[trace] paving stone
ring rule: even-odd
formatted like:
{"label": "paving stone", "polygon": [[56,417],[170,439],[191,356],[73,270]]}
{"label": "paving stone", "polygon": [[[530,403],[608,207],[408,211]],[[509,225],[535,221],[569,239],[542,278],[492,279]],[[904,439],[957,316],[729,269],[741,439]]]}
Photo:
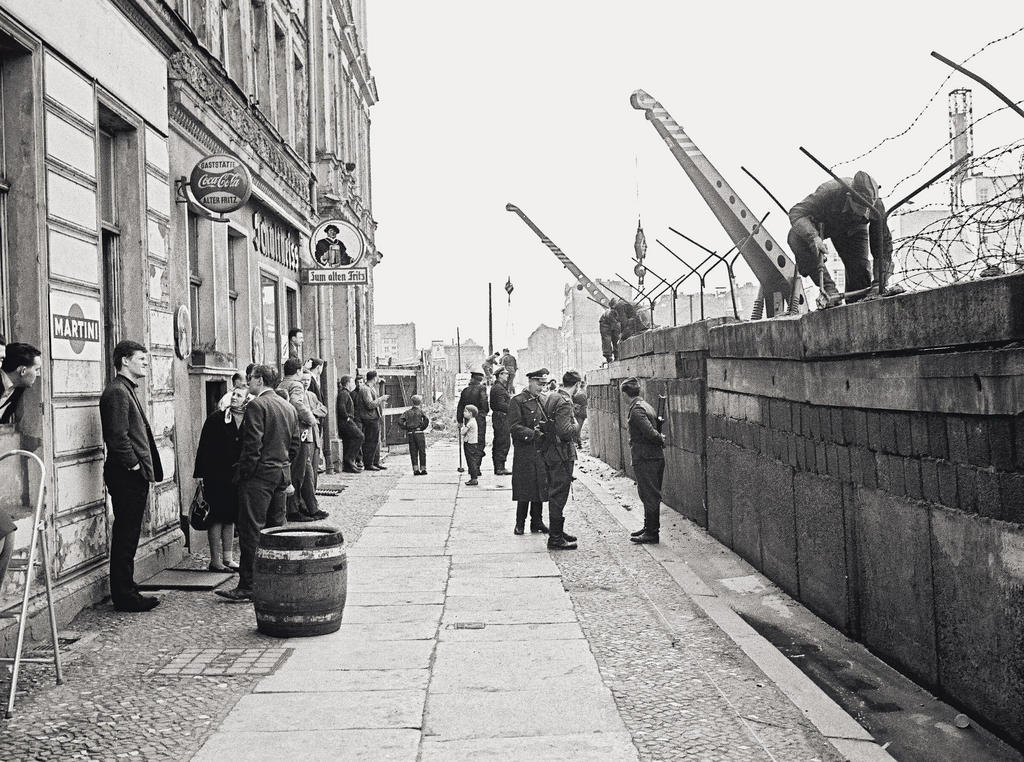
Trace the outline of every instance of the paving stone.
{"label": "paving stone", "polygon": [[420,757],[421,762],[441,762],[446,760],[463,759],[505,761],[522,760],[559,762],[568,759],[615,762],[626,762],[637,759],[637,752],[627,732],[613,733],[505,737],[492,739],[452,740],[441,741],[428,738],[424,740]]}
{"label": "paving stone", "polygon": [[316,701],[310,701],[307,696],[292,693],[252,694],[243,697],[221,725],[221,730],[226,732],[249,731],[276,731],[329,730],[367,728],[416,728],[420,726],[425,695],[423,690],[397,690],[389,691],[318,692]]}
{"label": "paving stone", "polygon": [[416,669],[355,670],[292,670],[271,675],[260,681],[254,688],[254,692],[282,693],[366,691],[383,690],[426,690],[430,677],[430,671],[426,668]]}
{"label": "paving stone", "polygon": [[415,759],[420,740],[420,731],[413,729],[396,730],[336,730],[313,733],[301,732],[220,732],[210,740],[197,756],[193,757],[193,762],[277,762],[288,759],[305,762],[335,762],[339,759],[372,762],[405,761]]}

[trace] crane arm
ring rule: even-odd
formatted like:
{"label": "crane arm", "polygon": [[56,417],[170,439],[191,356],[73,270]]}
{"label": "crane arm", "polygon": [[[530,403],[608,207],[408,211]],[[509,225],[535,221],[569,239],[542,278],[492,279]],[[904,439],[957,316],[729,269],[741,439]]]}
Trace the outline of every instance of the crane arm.
{"label": "crane arm", "polygon": [[583,273],[555,243],[534,224],[532,220],[518,207],[508,202],[505,207],[507,211],[513,212],[519,216],[523,221],[541,240],[552,252],[565,268],[569,270],[580,284],[590,293],[591,297],[607,309],[610,304],[610,299],[598,285]]}
{"label": "crane arm", "polygon": [[807,311],[801,278],[797,271],[795,262],[775,240],[681,127],[658,101],[643,90],[636,90],[629,99],[632,107],[643,112],[667,145],[670,151],[710,208],[759,281],[762,291],[766,295],[765,304],[769,316],[775,315],[775,307],[786,303],[790,314]]}

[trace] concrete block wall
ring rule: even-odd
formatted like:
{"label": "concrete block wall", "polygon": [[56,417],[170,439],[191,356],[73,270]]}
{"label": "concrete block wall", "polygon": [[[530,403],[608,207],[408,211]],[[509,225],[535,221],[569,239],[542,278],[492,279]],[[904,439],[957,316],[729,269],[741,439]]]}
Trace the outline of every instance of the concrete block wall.
{"label": "concrete block wall", "polygon": [[648,400],[667,392],[670,412],[664,502],[699,524],[823,618],[929,688],[935,690],[1018,744],[1024,743],[1024,537],[1024,303],[1024,277],[1019,274],[769,322],[705,324],[655,331],[629,340],[619,361],[590,378],[590,394],[601,403],[591,414],[594,453],[620,468],[629,457],[618,382],[629,375],[642,375]]}

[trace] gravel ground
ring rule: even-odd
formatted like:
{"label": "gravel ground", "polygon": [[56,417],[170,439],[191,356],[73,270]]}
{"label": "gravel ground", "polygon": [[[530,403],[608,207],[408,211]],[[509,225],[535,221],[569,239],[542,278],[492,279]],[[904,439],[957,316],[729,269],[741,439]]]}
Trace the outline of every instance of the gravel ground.
{"label": "gravel ground", "polygon": [[[252,605],[227,603],[210,592],[165,591],[159,608],[144,614],[118,613],[107,603],[85,610],[66,628],[83,636],[67,650],[64,686],[54,686],[52,670],[40,665],[26,665],[20,678],[15,714],[10,720],[0,719],[0,760],[142,759],[151,760],[182,760],[190,758],[241,697],[266,673],[257,655],[280,646],[280,641],[257,633]],[[375,474],[322,476],[321,487],[347,485],[338,498],[321,498],[321,506],[331,514],[330,522],[340,527],[348,543],[354,542],[397,480],[401,467]],[[220,670],[239,674],[197,675],[158,674],[163,667],[189,649],[250,649],[239,653],[226,652],[240,665],[251,664],[247,669]],[[10,681],[5,671],[0,673],[0,687],[5,703]],[[197,555],[189,559],[192,566],[204,567],[209,560]]]}
{"label": "gravel ground", "polygon": [[567,512],[567,529],[579,537],[579,550],[554,556],[604,680],[611,689],[620,712],[643,759],[757,760],[841,760],[834,748],[718,627],[704,616],[658,562],[638,546],[628,543],[628,535],[590,490],[577,481]]}

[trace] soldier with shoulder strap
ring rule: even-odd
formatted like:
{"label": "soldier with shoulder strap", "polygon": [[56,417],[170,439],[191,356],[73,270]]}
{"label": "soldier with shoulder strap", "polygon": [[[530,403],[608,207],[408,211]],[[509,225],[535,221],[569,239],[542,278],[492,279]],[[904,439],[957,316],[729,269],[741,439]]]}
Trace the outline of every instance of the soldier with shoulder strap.
{"label": "soldier with shoulder strap", "polygon": [[545,432],[543,454],[548,476],[549,492],[549,513],[550,531],[547,548],[557,550],[576,549],[576,537],[564,533],[564,509],[569,497],[573,478],[573,469],[576,458],[576,443],[578,428],[574,414],[573,397],[578,391],[583,378],[577,371],[569,370],[562,376],[562,386],[545,397],[542,405],[548,421]]}
{"label": "soldier with shoulder strap", "polygon": [[628,418],[629,441],[633,467],[639,495],[644,506],[644,529],[632,533],[630,541],[643,544],[655,544],[659,543],[661,491],[665,464],[664,454],[665,436],[660,432],[662,420],[650,404],[640,397],[640,382],[635,378],[629,378],[621,384],[620,390],[630,402]]}

